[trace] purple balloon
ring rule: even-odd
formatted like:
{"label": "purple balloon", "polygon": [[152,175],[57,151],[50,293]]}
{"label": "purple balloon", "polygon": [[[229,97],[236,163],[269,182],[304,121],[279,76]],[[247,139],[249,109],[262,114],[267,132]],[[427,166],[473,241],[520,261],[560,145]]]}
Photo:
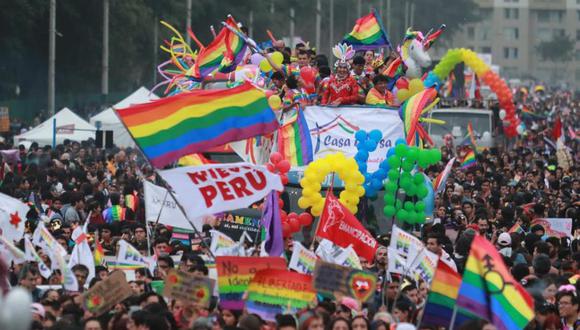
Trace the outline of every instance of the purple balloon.
{"label": "purple balloon", "polygon": [[258,53],[253,53],[250,58],[250,62],[255,65],[259,65],[262,59],[264,59],[264,57],[262,55]]}

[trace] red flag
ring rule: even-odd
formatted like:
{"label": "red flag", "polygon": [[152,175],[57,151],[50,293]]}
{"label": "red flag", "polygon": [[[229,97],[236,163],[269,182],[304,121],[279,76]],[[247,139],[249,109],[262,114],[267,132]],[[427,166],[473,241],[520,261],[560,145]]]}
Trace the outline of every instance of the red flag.
{"label": "red flag", "polygon": [[560,119],[560,117],[557,117],[554,123],[553,129],[552,130],[552,134],[551,134],[554,141],[557,141],[562,135],[562,123]]}
{"label": "red flag", "polygon": [[331,190],[329,190],[326,197],[325,207],[321,216],[316,233],[316,236],[330,240],[340,247],[346,247],[352,245],[357,254],[368,260],[373,260],[378,244],[376,240],[371,235],[347,208],[341,204],[339,200],[333,195]]}

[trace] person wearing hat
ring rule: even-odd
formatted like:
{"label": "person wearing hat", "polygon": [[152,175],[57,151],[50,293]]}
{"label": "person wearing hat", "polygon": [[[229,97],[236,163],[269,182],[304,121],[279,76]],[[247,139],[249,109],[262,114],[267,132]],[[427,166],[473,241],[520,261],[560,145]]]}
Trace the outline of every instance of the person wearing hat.
{"label": "person wearing hat", "polygon": [[496,245],[499,251],[499,253],[508,258],[511,258],[512,252],[512,248],[511,246],[512,242],[510,234],[506,232],[500,234],[497,240]]}
{"label": "person wearing hat", "polygon": [[330,78],[328,85],[322,97],[321,104],[338,106],[339,105],[345,105],[356,104],[359,99],[359,87],[356,81],[350,74],[350,65],[348,61],[354,56],[354,51],[351,46],[347,46],[344,44],[333,47],[333,53],[338,59],[335,63],[335,75]]}

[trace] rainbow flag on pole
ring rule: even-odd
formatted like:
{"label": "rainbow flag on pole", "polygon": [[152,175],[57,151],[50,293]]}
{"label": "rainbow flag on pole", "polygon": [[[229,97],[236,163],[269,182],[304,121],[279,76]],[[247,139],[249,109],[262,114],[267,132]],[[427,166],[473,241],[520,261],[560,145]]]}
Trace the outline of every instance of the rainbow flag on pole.
{"label": "rainbow flag on pole", "polygon": [[[192,72],[188,72],[188,75],[199,81],[218,70],[224,73],[234,71],[238,63],[241,63],[246,52],[246,42],[238,35],[228,28],[223,27],[217,36],[208,46],[201,49],[195,60],[194,66],[192,68]],[[236,22],[230,15],[225,23],[236,31],[240,31]]]}
{"label": "rainbow flag on pole", "polygon": [[137,143],[154,166],[159,167],[169,164],[188,154],[204,152],[211,148],[223,145],[230,142],[242,140],[255,136],[272,132],[278,128],[278,123],[274,113],[268,104],[265,93],[248,82],[231,89],[199,90],[188,92],[123,109],[116,110],[119,116]]}
{"label": "rainbow flag on pole", "polygon": [[355,50],[370,50],[382,47],[391,46],[388,36],[381,22],[380,16],[379,16],[374,9],[371,13],[358,19],[352,31],[345,35],[342,42],[353,46]]}
{"label": "rainbow flag on pole", "polygon": [[461,168],[463,169],[467,169],[471,167],[476,165],[476,161],[475,154],[473,150],[470,150],[464,157],[461,163]]}
{"label": "rainbow flag on pole", "polygon": [[[462,278],[459,274],[444,262],[440,260],[438,263],[434,278],[431,284],[431,290],[428,296],[424,311],[422,322],[423,325],[437,326],[441,327],[450,328],[453,314],[453,310],[455,305]],[[460,325],[464,322],[472,318],[467,313],[458,310],[456,313],[455,324]]]}
{"label": "rainbow flag on pole", "polygon": [[94,257],[94,261],[95,265],[104,265],[106,262],[104,257],[105,257],[104,251],[102,246],[98,239],[98,236],[96,236],[95,239]]}
{"label": "rainbow flag on pole", "polygon": [[457,297],[457,307],[463,309],[488,320],[500,330],[510,329],[523,329],[534,317],[534,303],[529,293],[516,281],[508,270],[496,248],[482,236],[476,235],[471,245],[470,253],[466,264],[462,282]]}
{"label": "rainbow flag on pole", "polygon": [[298,109],[292,119],[278,130],[278,151],[290,162],[292,166],[304,166],[310,163],[313,159],[313,150],[308,126],[302,109]]}

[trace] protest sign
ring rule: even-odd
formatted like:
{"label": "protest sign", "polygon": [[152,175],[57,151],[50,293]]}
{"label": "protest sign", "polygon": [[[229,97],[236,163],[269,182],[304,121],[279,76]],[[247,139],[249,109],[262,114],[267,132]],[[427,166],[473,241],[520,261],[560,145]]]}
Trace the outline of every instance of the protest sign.
{"label": "protest sign", "polygon": [[110,310],[113,306],[131,296],[133,292],[126,280],[123,271],[116,271],[111,273],[111,274],[107,279],[100,281],[85,293],[82,300],[85,309],[98,316]]}
{"label": "protest sign", "polygon": [[433,278],[435,270],[437,266],[438,259],[439,259],[437,255],[423,248],[413,260],[407,262],[412,262],[409,269],[412,271],[417,281],[420,278],[426,282],[430,284]]}
{"label": "protest sign", "polygon": [[546,236],[551,237],[556,237],[561,238],[568,237],[573,238],[572,233],[572,218],[538,218],[533,220],[531,224],[532,226],[538,224],[542,226],[545,230]]}
{"label": "protest sign", "polygon": [[251,281],[248,287],[248,297],[246,301],[246,307],[249,313],[254,313],[258,315],[263,319],[267,321],[276,321],[275,316],[278,314],[295,314],[300,310],[306,308],[309,303],[315,302],[316,293],[312,287],[312,276],[293,272],[283,269],[265,269],[257,272]]}
{"label": "protest sign", "polygon": [[216,265],[218,276],[218,284],[220,300],[220,306],[225,309],[240,310],[244,308],[244,302],[242,297],[255,273],[260,270],[272,268],[277,269],[286,269],[286,262],[283,258],[277,257],[240,257],[226,256],[222,257],[218,256],[216,259]]}
{"label": "protest sign", "polygon": [[353,245],[349,245],[347,248],[343,249],[341,253],[335,258],[336,263],[343,266],[352,268],[357,269],[362,269],[362,264],[361,266],[360,260],[356,252],[352,246]]}
{"label": "protest sign", "polygon": [[333,294],[338,293],[352,297],[362,302],[367,301],[375,291],[377,283],[377,275],[366,271],[358,270],[337,265],[318,260],[315,267],[313,278],[314,289],[324,294]]}
{"label": "protest sign", "polygon": [[170,184],[177,194],[176,199],[184,208],[189,218],[193,219],[202,215],[215,214],[220,212],[243,208],[265,197],[270,191],[275,190],[281,191],[283,188],[280,176],[270,172],[265,167],[244,163],[236,163],[232,164],[213,164],[176,168],[159,172],[163,178]]}
{"label": "protest sign", "polygon": [[399,254],[394,248],[390,247],[388,249],[388,272],[391,273],[395,273],[403,275],[405,274],[406,266],[406,262],[405,258],[400,255]]}
{"label": "protest sign", "polygon": [[260,230],[260,218],[251,217],[249,216],[235,215],[231,213],[223,213],[215,216],[220,223],[219,228],[218,226],[219,231],[223,233],[232,239],[238,241],[241,237],[244,231],[249,234],[252,240],[257,237],[259,241],[261,237],[258,233]]}
{"label": "protest sign", "polygon": [[[147,181],[144,181],[143,185],[144,189],[145,209],[145,217],[148,222],[157,222],[174,227],[186,229],[191,229],[191,225],[188,220],[178,206],[175,200],[164,187],[161,187]],[[196,217],[191,219],[196,228],[201,231],[203,224],[203,218]]]}
{"label": "protest sign", "polygon": [[210,299],[212,294],[215,281],[205,277],[201,277],[175,269],[170,269],[165,278],[165,286],[163,291],[163,295],[168,298],[177,299],[187,302],[194,302],[204,307],[209,307]]}
{"label": "protest sign", "polygon": [[424,245],[418,238],[394,225],[392,229],[392,233],[390,243],[390,247],[397,251],[397,253],[407,258],[410,254],[414,253]]}
{"label": "protest sign", "polygon": [[317,258],[316,254],[308,249],[298,242],[294,242],[293,247],[293,252],[289,263],[288,268],[304,274],[312,274],[314,270]]}

